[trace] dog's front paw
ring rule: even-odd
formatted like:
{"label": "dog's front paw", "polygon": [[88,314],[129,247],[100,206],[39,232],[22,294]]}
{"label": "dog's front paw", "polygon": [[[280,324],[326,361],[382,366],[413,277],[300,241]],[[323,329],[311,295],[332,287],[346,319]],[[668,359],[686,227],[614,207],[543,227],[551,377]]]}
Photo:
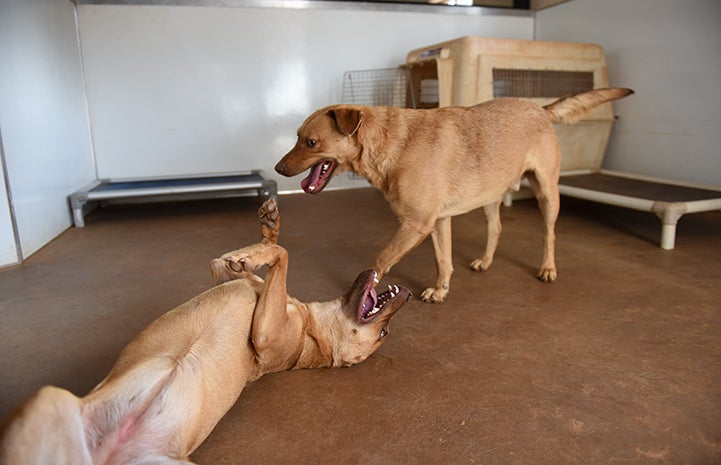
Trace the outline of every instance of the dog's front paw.
{"label": "dog's front paw", "polygon": [[211,261],[211,270],[215,279],[217,284],[230,280],[244,277],[258,269],[264,266],[272,267],[281,261],[287,262],[287,251],[281,246],[276,244],[258,243],[235,251],[229,252]]}
{"label": "dog's front paw", "polygon": [[277,244],[279,234],[280,222],[280,216],[276,200],[274,198],[270,198],[263,203],[258,211],[258,215],[261,226],[261,243]]}
{"label": "dog's front paw", "polygon": [[251,257],[247,255],[241,255],[239,254],[234,256],[227,256],[221,257],[224,266],[229,270],[237,273],[248,272],[253,272],[263,264],[255,264]]}
{"label": "dog's front paw", "polygon": [[470,268],[475,271],[487,271],[490,266],[493,260],[492,258],[483,257],[485,258],[476,259],[471,262]]}
{"label": "dog's front paw", "polygon": [[555,268],[542,268],[537,275],[538,279],[545,282],[551,282],[555,281],[557,277],[557,273]]}
{"label": "dog's front paw", "polygon": [[265,265],[272,265],[277,257],[277,253],[273,253],[275,248],[279,248],[280,246],[267,245],[263,244],[255,244],[244,248],[226,253],[219,258],[214,260],[217,264],[221,264],[228,270],[237,273],[252,272]]}
{"label": "dog's front paw", "polygon": [[427,288],[421,295],[421,301],[428,303],[439,303],[443,302],[448,293],[448,289]]}
{"label": "dog's front paw", "polygon": [[212,260],[210,266],[212,276],[216,285],[229,281],[241,278],[245,276],[245,272],[251,272],[254,265],[243,258],[235,259],[224,256]]}

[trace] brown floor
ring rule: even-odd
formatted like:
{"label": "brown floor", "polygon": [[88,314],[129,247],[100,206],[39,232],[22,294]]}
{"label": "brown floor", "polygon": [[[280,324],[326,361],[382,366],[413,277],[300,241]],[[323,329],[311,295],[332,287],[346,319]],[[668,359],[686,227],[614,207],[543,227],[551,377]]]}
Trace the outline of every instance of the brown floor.
{"label": "brown floor", "polygon": [[[294,371],[268,375],[250,385],[193,459],[202,464],[469,464],[606,464],[617,463],[720,464],[721,456],[721,211],[688,215],[680,220],[675,251],[659,249],[660,224],[656,216],[564,198],[557,230],[558,281],[548,285],[533,278],[540,260],[541,218],[533,201],[520,201],[502,211],[504,230],[496,260],[488,273],[473,273],[466,265],[481,252],[485,231],[480,211],[454,219],[454,260],[456,269],[447,303],[432,305],[413,300],[394,318],[388,342],[366,362],[350,368]],[[102,208],[87,216],[87,228],[69,230],[21,265],[0,270],[0,417],[43,384],[56,384],[83,395],[110,369],[121,348],[152,319],[210,286],[208,259],[257,240],[256,198]],[[289,292],[302,300],[329,300],[343,293],[358,272],[368,266],[393,233],[396,222],[378,191],[365,189],[280,197],[282,226],[280,242],[290,251]],[[394,268],[387,280],[408,286],[416,295],[434,281],[435,267],[430,241],[426,241]]]}

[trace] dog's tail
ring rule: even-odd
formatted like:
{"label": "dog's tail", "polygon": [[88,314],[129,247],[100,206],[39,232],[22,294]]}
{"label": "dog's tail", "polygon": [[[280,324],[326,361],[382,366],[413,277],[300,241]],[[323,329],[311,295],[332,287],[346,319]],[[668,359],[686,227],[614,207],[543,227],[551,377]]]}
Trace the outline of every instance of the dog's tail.
{"label": "dog's tail", "polygon": [[554,122],[561,122],[569,124],[575,123],[582,117],[598,106],[604,103],[622,98],[634,93],[633,90],[625,88],[605,88],[603,89],[597,89],[572,96],[562,98],[543,107],[550,115]]}

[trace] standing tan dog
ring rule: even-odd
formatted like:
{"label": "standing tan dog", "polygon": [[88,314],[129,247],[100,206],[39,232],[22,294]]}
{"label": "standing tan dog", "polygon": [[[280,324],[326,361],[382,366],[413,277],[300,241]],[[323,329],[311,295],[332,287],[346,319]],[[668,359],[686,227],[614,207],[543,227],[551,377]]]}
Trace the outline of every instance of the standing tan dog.
{"label": "standing tan dog", "polygon": [[[187,464],[188,456],[199,446],[237,399],[245,385],[266,373],[290,369],[349,365],[363,361],[384,342],[390,317],[411,297],[406,289],[394,286],[378,296],[373,288],[375,273],[372,269],[361,273],[345,296],[326,303],[302,303],[286,294],[287,251],[277,244],[279,217],[275,202],[269,199],[261,208],[261,242],[225,255],[211,262],[211,270],[218,285],[160,317],[139,334],[123,351],[108,376],[84,398],[77,398],[67,390],[45,386],[10,419],[0,443],[0,465]],[[265,282],[251,272],[264,265],[268,266]]]}
{"label": "standing tan dog", "polygon": [[559,100],[543,107],[522,99],[499,98],[470,107],[450,107],[428,110],[342,105],[326,107],[310,115],[300,127],[296,146],[279,161],[275,168],[281,175],[294,176],[310,168],[310,174],[300,183],[306,193],[319,193],[334,175],[350,170],[364,177],[375,187],[381,190],[400,221],[400,226],[391,241],[376,259],[374,266],[380,278],[407,253],[431,234],[435,251],[438,274],[435,288],[427,288],[421,296],[424,301],[441,302],[447,295],[452,272],[451,249],[451,217],[483,206],[488,222],[487,244],[484,255],[470,264],[473,270],[486,270],[491,265],[501,230],[499,207],[503,196],[509,189],[517,189],[523,177],[527,179],[538,201],[545,223],[544,251],[538,278],[544,281],[554,281],[557,276],[554,254],[555,235],[554,228],[559,210],[558,182],[561,156],[559,143],[552,126],[554,122],[572,123],[599,105],[634,93],[631,89],[611,88],[594,90]]}

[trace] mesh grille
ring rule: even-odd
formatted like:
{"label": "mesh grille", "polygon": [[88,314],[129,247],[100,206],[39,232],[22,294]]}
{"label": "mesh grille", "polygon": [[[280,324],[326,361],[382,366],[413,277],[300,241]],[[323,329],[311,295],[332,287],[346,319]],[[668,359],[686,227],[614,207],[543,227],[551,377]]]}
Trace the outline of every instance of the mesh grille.
{"label": "mesh grille", "polygon": [[364,105],[405,107],[408,82],[407,70],[398,68],[386,68],[382,69],[358,70],[345,72],[343,78],[341,103]]}
{"label": "mesh grille", "polygon": [[513,69],[493,69],[493,97],[543,98],[555,98],[592,90],[593,86],[593,72],[571,71],[527,70]]}

